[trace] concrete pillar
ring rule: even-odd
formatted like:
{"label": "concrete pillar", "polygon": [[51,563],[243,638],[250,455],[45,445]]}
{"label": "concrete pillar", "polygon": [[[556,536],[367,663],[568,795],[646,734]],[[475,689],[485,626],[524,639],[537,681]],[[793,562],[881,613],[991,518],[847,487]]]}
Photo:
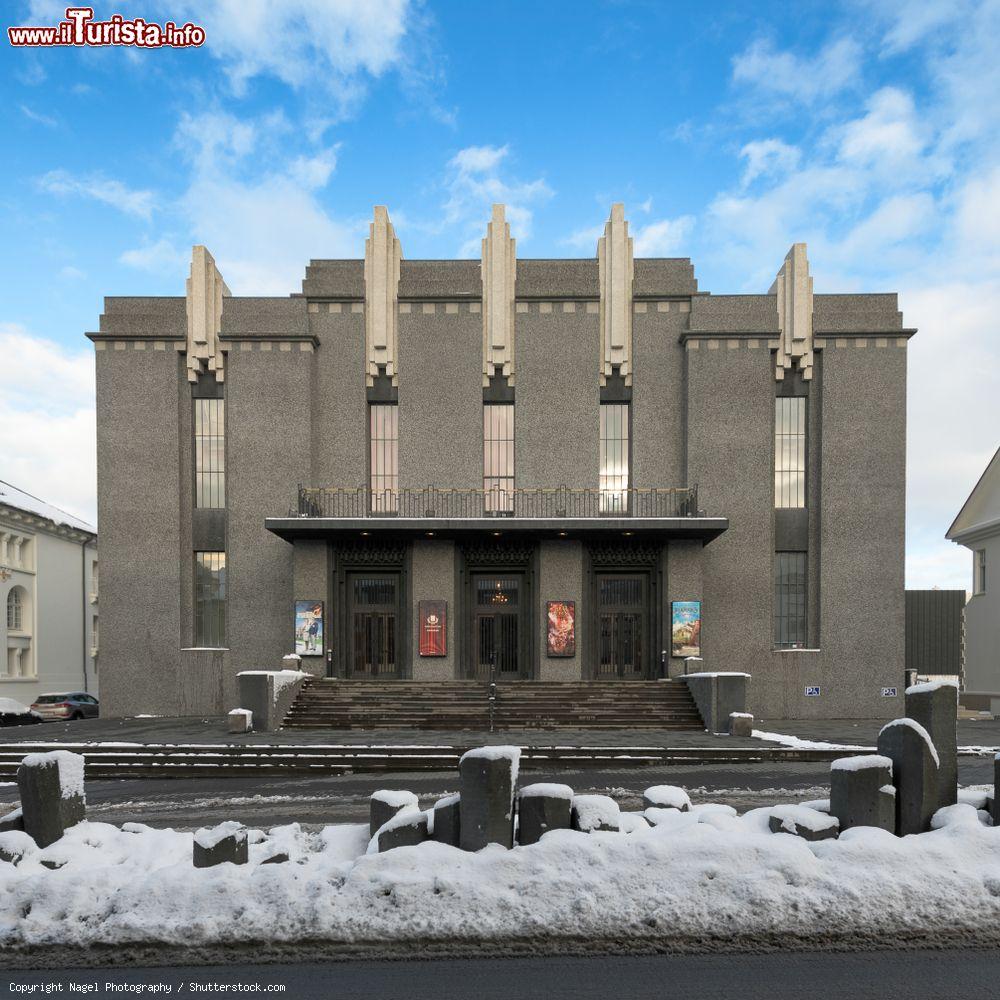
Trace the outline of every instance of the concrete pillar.
{"label": "concrete pillar", "polygon": [[382,826],[405,809],[412,812],[417,811],[419,806],[417,797],[414,793],[404,790],[377,790],[370,796],[370,836],[374,836]]}
{"label": "concrete pillar", "polygon": [[518,843],[522,845],[534,844],[540,840],[544,833],[554,829],[569,829],[571,824],[571,805],[573,798],[573,790],[568,785],[539,783],[527,786],[520,791],[518,798]]}
{"label": "concrete pillar", "polygon": [[460,844],[460,796],[456,794],[441,799],[436,802],[433,809],[433,830],[431,835],[433,840],[458,848]]}
{"label": "concrete pillar", "polygon": [[428,819],[426,813],[404,811],[391,819],[377,833],[377,849],[380,853],[400,847],[415,846],[428,839]]}
{"label": "concrete pillar", "polygon": [[573,829],[583,832],[617,832],[620,827],[620,810],[618,804],[608,796],[587,794],[574,796],[572,803],[571,823]]}
{"label": "concrete pillar", "polygon": [[248,864],[248,846],[247,831],[237,822],[229,821],[210,829],[204,828],[197,831],[194,837],[193,848],[193,863],[196,868],[212,867],[227,862],[240,865]]}
{"label": "concrete pillar", "polygon": [[877,744],[879,754],[889,758],[892,762],[893,782],[896,789],[896,833],[900,836],[924,832],[930,828],[930,821],[938,807],[938,758],[929,734],[920,724],[908,717],[888,723],[879,734]]}
{"label": "concrete pillar", "polygon": [[49,753],[30,754],[24,758],[18,769],[17,775],[24,831],[33,838],[39,847],[44,848],[58,841],[67,829],[87,818],[84,788],[84,756],[66,751],[54,751]]}
{"label": "concrete pillar", "polygon": [[887,757],[876,755],[865,755],[842,758],[834,761],[831,766],[831,782],[830,813],[839,819],[841,832],[856,826],[869,826],[895,832],[896,816],[895,789],[892,783],[892,761]]}

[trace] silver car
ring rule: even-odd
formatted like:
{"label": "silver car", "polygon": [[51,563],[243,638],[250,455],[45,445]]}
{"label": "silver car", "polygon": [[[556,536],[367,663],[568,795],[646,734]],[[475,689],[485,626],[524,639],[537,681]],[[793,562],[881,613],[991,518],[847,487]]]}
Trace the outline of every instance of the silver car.
{"label": "silver car", "polygon": [[93,696],[83,692],[71,692],[67,693],[51,693],[40,695],[30,708],[39,714],[44,721],[55,721],[78,720],[86,718],[97,718],[99,714],[99,701]]}

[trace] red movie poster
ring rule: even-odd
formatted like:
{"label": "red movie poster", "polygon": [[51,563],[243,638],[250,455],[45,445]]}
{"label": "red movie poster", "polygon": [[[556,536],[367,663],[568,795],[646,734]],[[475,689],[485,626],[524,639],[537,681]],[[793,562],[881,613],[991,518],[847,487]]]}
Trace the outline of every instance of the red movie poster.
{"label": "red movie poster", "polygon": [[418,610],[420,626],[419,637],[419,655],[429,657],[446,656],[446,610],[447,602],[441,601],[419,601]]}

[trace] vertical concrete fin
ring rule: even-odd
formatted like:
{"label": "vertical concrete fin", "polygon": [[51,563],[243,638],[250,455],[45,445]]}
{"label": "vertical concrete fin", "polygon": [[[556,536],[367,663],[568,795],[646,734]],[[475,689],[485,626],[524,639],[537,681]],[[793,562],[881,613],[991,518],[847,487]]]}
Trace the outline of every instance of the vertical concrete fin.
{"label": "vertical concrete fin", "polygon": [[505,207],[501,204],[494,204],[486,235],[482,242],[481,270],[483,294],[483,387],[488,386],[490,376],[501,374],[507,376],[510,386],[514,385],[515,367],[515,310],[516,242],[510,235],[510,227],[505,218]]}
{"label": "vertical concrete fin", "polygon": [[792,369],[796,362],[805,380],[812,379],[813,355],[813,280],[809,273],[806,243],[796,243],[791,247],[768,293],[775,294],[780,335],[776,361],[775,378],[782,381],[786,371]]}
{"label": "vertical concrete fin", "polygon": [[206,246],[196,245],[192,250],[190,274],[186,282],[187,340],[186,363],[189,382],[196,382],[200,372],[212,372],[218,382],[224,381],[224,355],[219,343],[224,297],[231,294]]}
{"label": "vertical concrete fin", "polygon": [[597,248],[599,266],[600,300],[601,356],[600,384],[604,385],[617,366],[627,385],[632,385],[632,304],[634,268],[633,259],[633,241],[629,234],[622,203],[612,205],[611,214]]}
{"label": "vertical concrete fin", "polygon": [[366,241],[364,270],[365,290],[366,381],[371,387],[381,368],[390,377],[393,385],[398,385],[397,329],[398,325],[398,292],[400,277],[401,246],[384,206],[375,206],[369,236]]}

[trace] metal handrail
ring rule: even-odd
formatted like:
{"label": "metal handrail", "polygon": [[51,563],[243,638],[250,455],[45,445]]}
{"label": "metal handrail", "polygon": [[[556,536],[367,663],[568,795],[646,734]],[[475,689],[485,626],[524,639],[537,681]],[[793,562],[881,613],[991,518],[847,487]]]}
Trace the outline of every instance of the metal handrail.
{"label": "metal handrail", "polygon": [[443,488],[434,486],[377,491],[368,488],[308,487],[300,485],[298,489],[298,506],[289,513],[293,517],[349,518],[392,517],[429,519],[502,518],[510,517],[535,519],[634,517],[699,517],[697,486],[665,488],[634,488],[607,490],[559,486],[554,488],[476,489]]}

